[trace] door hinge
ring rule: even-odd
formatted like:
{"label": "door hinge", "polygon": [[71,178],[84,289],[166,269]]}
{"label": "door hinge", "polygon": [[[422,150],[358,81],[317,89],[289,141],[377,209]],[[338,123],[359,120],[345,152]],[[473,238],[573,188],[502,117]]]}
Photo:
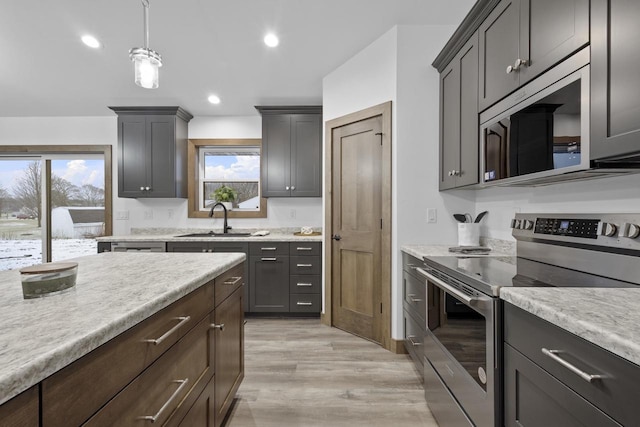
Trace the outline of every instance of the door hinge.
{"label": "door hinge", "polygon": [[383,220],[381,217],[380,222],[380,228],[383,229]]}
{"label": "door hinge", "polygon": [[380,303],[380,312],[382,315],[383,310],[382,312],[382,303]]}
{"label": "door hinge", "polygon": [[381,136],[380,141],[380,145],[383,145],[383,143],[382,139],[383,133],[379,132],[374,134],[377,136],[379,136],[377,135]]}

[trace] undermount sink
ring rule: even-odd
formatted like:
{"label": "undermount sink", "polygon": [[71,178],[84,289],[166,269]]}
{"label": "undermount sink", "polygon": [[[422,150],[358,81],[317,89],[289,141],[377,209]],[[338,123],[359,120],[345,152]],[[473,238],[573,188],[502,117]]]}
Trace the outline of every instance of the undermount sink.
{"label": "undermount sink", "polygon": [[216,233],[212,231],[204,233],[194,233],[176,236],[177,237],[244,237],[249,236],[252,234],[250,233]]}

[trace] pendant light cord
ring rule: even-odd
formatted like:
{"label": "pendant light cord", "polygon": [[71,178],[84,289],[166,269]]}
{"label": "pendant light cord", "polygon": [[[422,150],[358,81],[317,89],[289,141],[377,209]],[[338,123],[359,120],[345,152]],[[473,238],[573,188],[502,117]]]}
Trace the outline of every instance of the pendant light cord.
{"label": "pendant light cord", "polygon": [[144,33],[144,48],[148,50],[149,42],[149,31],[148,16],[149,4],[149,0],[142,0],[143,10]]}

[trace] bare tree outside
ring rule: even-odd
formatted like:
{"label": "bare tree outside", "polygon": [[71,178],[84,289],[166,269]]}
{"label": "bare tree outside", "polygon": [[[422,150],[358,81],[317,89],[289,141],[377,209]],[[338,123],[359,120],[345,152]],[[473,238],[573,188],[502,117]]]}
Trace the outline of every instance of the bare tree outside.
{"label": "bare tree outside", "polygon": [[99,188],[94,186],[90,184],[85,184],[78,188],[77,187],[76,197],[79,202],[82,206],[104,206],[104,189]]}
{"label": "bare tree outside", "polygon": [[75,198],[78,191],[78,187],[72,184],[72,183],[65,179],[54,175],[51,178],[51,201],[52,207],[71,206],[72,204],[72,200]]}
{"label": "bare tree outside", "polygon": [[2,213],[6,211],[8,203],[7,203],[9,198],[9,194],[6,189],[4,189],[0,184],[0,217]]}
{"label": "bare tree outside", "polygon": [[39,161],[29,162],[23,176],[18,178],[14,186],[13,191],[15,197],[20,203],[24,212],[37,218],[37,225],[41,228],[41,217],[42,213],[41,200],[41,169]]}

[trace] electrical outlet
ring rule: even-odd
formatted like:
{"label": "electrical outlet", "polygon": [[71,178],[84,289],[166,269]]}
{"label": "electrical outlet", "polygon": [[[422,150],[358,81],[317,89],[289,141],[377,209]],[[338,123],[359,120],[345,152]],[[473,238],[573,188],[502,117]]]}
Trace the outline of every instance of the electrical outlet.
{"label": "electrical outlet", "polygon": [[153,219],[153,211],[151,210],[145,210],[144,213],[144,218],[145,220],[149,220]]}
{"label": "electrical outlet", "polygon": [[427,223],[436,223],[437,221],[437,209],[435,208],[428,208],[427,211]]}
{"label": "electrical outlet", "polygon": [[174,217],[174,213],[173,209],[168,209],[167,212],[168,218],[171,219]]}
{"label": "electrical outlet", "polygon": [[295,219],[296,217],[296,213],[297,215],[296,209],[290,209],[290,219]]}
{"label": "electrical outlet", "polygon": [[116,219],[119,220],[128,220],[129,218],[129,211],[118,211],[116,215]]}

